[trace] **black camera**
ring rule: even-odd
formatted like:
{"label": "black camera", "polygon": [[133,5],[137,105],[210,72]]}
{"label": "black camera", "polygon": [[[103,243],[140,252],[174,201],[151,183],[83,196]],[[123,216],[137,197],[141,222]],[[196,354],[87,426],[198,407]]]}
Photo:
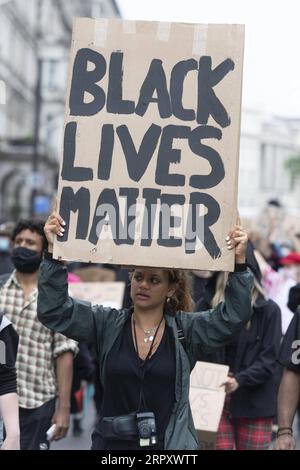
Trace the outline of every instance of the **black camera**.
{"label": "black camera", "polygon": [[105,438],[109,440],[134,440],[138,439],[140,447],[155,445],[157,442],[155,417],[153,412],[136,412],[125,415],[111,417],[103,417],[99,424],[99,429],[103,436]]}
{"label": "black camera", "polygon": [[155,417],[153,412],[144,412],[136,414],[138,433],[140,441],[140,446],[145,446],[154,445],[157,443],[156,428]]}

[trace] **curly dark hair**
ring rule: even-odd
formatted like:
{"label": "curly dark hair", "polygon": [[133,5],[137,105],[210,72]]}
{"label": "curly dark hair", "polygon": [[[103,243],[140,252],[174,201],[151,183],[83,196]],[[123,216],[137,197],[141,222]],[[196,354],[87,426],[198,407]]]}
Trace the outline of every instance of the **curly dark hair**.
{"label": "curly dark hair", "polygon": [[193,301],[191,295],[191,286],[192,284],[190,275],[187,271],[178,269],[166,269],[167,275],[168,273],[169,283],[175,285],[175,293],[168,299],[166,303],[166,307],[169,312],[174,314],[179,311],[184,311],[189,312],[193,311]]}
{"label": "curly dark hair", "polygon": [[21,219],[17,224],[13,230],[11,238],[12,241],[14,241],[18,234],[24,230],[29,230],[32,232],[36,233],[40,236],[42,240],[43,250],[47,249],[48,243],[46,237],[44,233],[44,222],[40,220]]}

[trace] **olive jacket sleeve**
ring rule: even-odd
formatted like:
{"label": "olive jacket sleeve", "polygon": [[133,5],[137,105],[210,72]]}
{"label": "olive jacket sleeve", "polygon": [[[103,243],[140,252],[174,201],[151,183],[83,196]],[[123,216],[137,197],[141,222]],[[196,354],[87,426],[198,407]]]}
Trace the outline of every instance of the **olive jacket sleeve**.
{"label": "olive jacket sleeve", "polygon": [[[87,341],[94,344],[101,332],[101,337],[107,342],[107,336],[114,334],[113,329],[117,329],[124,311],[96,306],[92,307],[90,303],[71,298],[68,294],[67,275],[66,267],[60,262],[53,260],[44,260],[40,268],[38,288],[38,318],[46,326],[78,341]],[[183,331],[187,345],[187,352],[191,361],[200,360],[204,352],[208,352],[226,344],[232,337],[251,317],[251,292],[253,277],[249,271],[230,273],[225,293],[225,302],[220,303],[216,308],[202,312],[178,312],[177,318]]]}

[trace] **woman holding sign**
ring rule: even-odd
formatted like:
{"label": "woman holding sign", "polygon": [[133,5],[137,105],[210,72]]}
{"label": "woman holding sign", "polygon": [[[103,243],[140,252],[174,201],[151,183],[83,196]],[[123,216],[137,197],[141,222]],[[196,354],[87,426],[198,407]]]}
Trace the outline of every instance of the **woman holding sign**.
{"label": "woman holding sign", "polygon": [[197,449],[198,444],[189,404],[189,375],[196,362],[206,353],[222,346],[249,320],[251,313],[251,301],[252,275],[246,270],[245,259],[247,236],[242,227],[236,226],[227,239],[228,249],[235,249],[235,273],[230,273],[225,294],[225,301],[211,311],[191,313],[191,304],[185,272],[180,270],[149,268],[137,268],[133,271],[131,285],[132,309],[119,310],[95,306],[68,297],[67,271],[63,263],[52,259],[53,238],[63,234],[65,224],[60,215],[54,212],[47,220],[45,230],[49,246],[40,270],[38,305],[38,317],[45,326],[77,340],[93,342],[97,350],[102,384],[104,392],[100,419],[92,438],[92,449],[98,450],[131,449],[151,449],[164,450]]}

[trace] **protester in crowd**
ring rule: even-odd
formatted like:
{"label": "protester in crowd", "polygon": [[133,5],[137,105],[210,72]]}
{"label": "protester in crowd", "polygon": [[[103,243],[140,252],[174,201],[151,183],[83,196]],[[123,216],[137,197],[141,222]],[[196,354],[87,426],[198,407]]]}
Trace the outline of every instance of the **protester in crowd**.
{"label": "protester in crowd", "polygon": [[92,383],[94,377],[95,367],[92,356],[87,343],[83,342],[78,343],[79,351],[74,360],[74,369],[72,386],[71,397],[71,412],[73,420],[72,432],[74,436],[80,436],[83,431],[82,424],[84,395],[85,385],[83,382],[88,383]]}
{"label": "protester in crowd", "polygon": [[[72,432],[73,436],[78,437],[82,434],[83,430],[82,425],[83,412],[84,390],[85,389],[84,382],[88,381],[91,382],[94,375],[95,369],[92,356],[86,343],[82,342],[78,344],[78,352],[73,363],[73,375],[71,391],[71,406],[70,410],[72,417]],[[81,278],[77,275],[69,271],[71,265],[68,265],[68,272],[67,279],[69,287],[69,294],[72,295],[72,284],[75,283],[81,282]]]}
{"label": "protester in crowd", "polygon": [[286,333],[289,324],[293,317],[293,313],[288,306],[288,297],[290,290],[300,279],[300,253],[292,252],[283,258],[280,259],[281,268],[278,272],[273,270],[263,257],[258,251],[255,251],[255,255],[259,264],[262,274],[262,283],[268,296],[278,304],[281,310],[282,330],[282,336]]}
{"label": "protester in crowd", "polygon": [[291,253],[300,253],[300,237],[298,221],[293,222],[292,218],[288,217],[285,209],[278,199],[271,199],[263,209],[256,223],[252,228],[249,238],[254,242],[256,248],[264,258],[268,264],[274,271],[278,271],[282,267],[281,260]]}
{"label": "protester in crowd", "polygon": [[285,256],[294,249],[293,245],[294,235],[287,221],[287,211],[278,199],[274,198],[269,200],[259,216],[257,223],[261,238],[259,245],[256,245],[273,269],[277,270],[279,259]]}
{"label": "protester in crowd", "polygon": [[[0,314],[0,446],[1,450],[20,450],[19,412],[18,401],[17,388],[16,371],[15,364],[18,345],[18,336],[11,323],[6,317]],[[5,430],[5,439],[3,443],[3,432]],[[3,422],[5,428],[3,431]]]}
{"label": "protester in crowd", "polygon": [[300,304],[300,283],[298,283],[290,289],[288,297],[288,306],[290,310],[294,313],[296,312],[298,307]]}
{"label": "protester in crowd", "polygon": [[192,271],[191,270],[193,284],[192,287],[192,297],[195,304],[205,295],[207,285],[209,284],[210,279],[213,275],[213,272],[209,271],[196,270]]}
{"label": "protester in crowd", "polygon": [[295,415],[300,402],[300,283],[291,289],[289,297],[289,307],[294,311],[294,316],[285,335],[281,348],[279,362],[284,366],[284,370],[279,389],[278,398],[278,426],[277,437],[274,448],[277,450],[293,450],[296,446],[292,427]]}
{"label": "protester in crowd", "polygon": [[[299,283],[290,289],[288,300],[288,307],[294,314],[297,310],[298,306],[300,306],[300,283]],[[299,400],[297,409],[298,419],[298,429],[300,432],[300,400]],[[297,338],[299,341],[298,345],[300,346],[300,336]]]}
{"label": "protester in crowd", "polygon": [[[185,313],[185,309],[190,310],[191,303],[184,271],[167,269],[145,268],[134,268],[131,285],[131,294],[134,309],[120,310],[87,305],[69,297],[66,279],[66,269],[62,262],[53,260],[51,255],[54,235],[62,235],[65,223],[55,211],[49,217],[45,226],[45,233],[49,242],[48,251],[41,266],[39,279],[38,314],[41,323],[79,341],[89,341],[95,344],[99,355],[100,375],[104,391],[100,420],[93,435],[93,449],[138,449],[142,448],[163,449],[196,449],[198,444],[189,404],[189,375],[197,360],[201,359],[204,352],[221,346],[249,320],[251,312],[251,301],[252,275],[245,269],[245,254],[247,236],[242,227],[236,226],[227,241],[229,249],[235,249],[236,272],[230,274],[225,294],[225,301],[209,312]],[[185,347],[181,344],[179,338],[185,341]]]}
{"label": "protester in crowd", "polygon": [[[229,365],[229,375],[225,385],[227,395],[217,435],[216,444],[216,450],[265,450],[269,448],[271,442],[273,418],[276,414],[276,402],[279,378],[277,362],[281,337],[281,317],[279,307],[271,300],[267,300],[261,285],[261,274],[250,243],[249,243],[246,256],[248,266],[254,275],[254,283],[251,299],[253,312],[250,321],[228,345],[206,358],[210,362],[219,363]],[[225,288],[227,273],[217,273],[214,277],[213,282],[214,286],[209,285],[210,300],[207,295],[196,307],[200,309],[213,308],[224,299]]]}
{"label": "protester in crowd", "polygon": [[[77,350],[76,343],[57,333],[55,334],[41,324],[37,318],[37,277],[43,250],[48,246],[43,230],[43,224],[35,221],[23,220],[16,225],[12,235],[12,243],[13,247],[12,258],[16,271],[2,279],[2,287],[0,293],[0,311],[4,312],[15,328],[19,336],[19,347],[16,364],[18,380],[18,386],[20,413],[20,429],[21,449],[44,449],[48,447],[46,432],[53,422],[57,425],[53,439],[58,440],[65,436],[68,430],[70,413],[70,395],[72,379],[73,361],[73,355]],[[59,400],[55,409],[57,395]]]}

